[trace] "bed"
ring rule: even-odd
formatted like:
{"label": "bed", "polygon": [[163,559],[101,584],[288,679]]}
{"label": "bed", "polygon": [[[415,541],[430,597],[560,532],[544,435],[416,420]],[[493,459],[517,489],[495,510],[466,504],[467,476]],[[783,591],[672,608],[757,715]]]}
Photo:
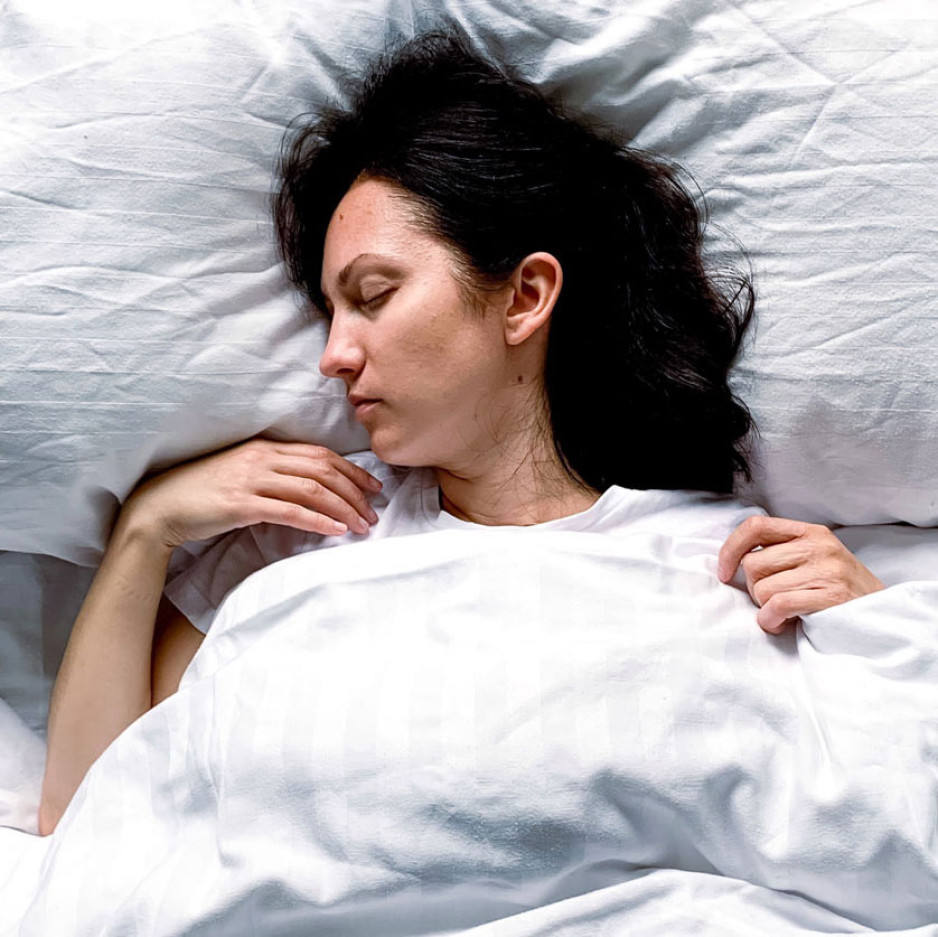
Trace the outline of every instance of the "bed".
{"label": "bed", "polygon": [[[12,0],[0,9],[0,203],[5,223],[0,255],[0,935],[249,933],[554,935],[938,933],[938,454],[938,302],[935,289],[938,145],[938,18],[923,0],[786,4],[764,0],[645,0],[635,3],[339,0],[169,0],[146,10],[95,0],[71,9],[51,0]],[[481,852],[443,892],[431,861],[470,808],[449,803],[441,767],[439,809],[415,821],[408,763],[389,750],[380,790],[356,787],[370,814],[338,796],[353,775],[333,774],[332,824],[291,839],[268,806],[297,795],[284,776],[233,770],[226,851],[207,820],[220,805],[216,741],[246,716],[236,688],[298,644],[296,623],[264,636],[259,606],[265,576],[297,575],[294,559],[253,576],[185,676],[179,693],[129,728],[90,771],[60,836],[36,836],[49,691],[76,615],[120,504],[144,474],[256,435],[318,443],[348,454],[368,447],[343,395],[315,366],[325,342],[324,323],[310,324],[277,263],[267,204],[281,137],[292,118],[331,98],[387,38],[409,35],[440,11],[459,21],[479,44],[580,109],[620,127],[637,144],[678,160],[690,170],[711,210],[707,247],[715,265],[749,255],[757,289],[757,317],[732,381],[758,422],[755,480],[737,495],[773,515],[827,525],[888,588],[814,617],[768,645],[741,590],[713,592],[713,616],[735,630],[704,629],[699,653],[723,664],[706,678],[760,717],[728,726],[687,695],[703,678],[689,663],[653,674],[657,689],[636,712],[650,745],[631,775],[611,775],[589,745],[587,694],[572,697],[581,760],[626,806],[605,821],[598,802],[566,795],[576,771],[559,754],[554,786],[512,772],[531,750],[522,741],[492,772],[527,793],[503,816],[515,866],[489,865]],[[747,661],[788,667],[796,654],[805,667],[804,693],[822,726],[853,726],[852,746],[836,735],[788,781],[815,809],[782,819],[757,792],[778,792],[784,772],[765,749],[758,760],[740,739],[820,739],[769,704],[766,686],[744,675]],[[298,702],[267,681],[245,750],[274,760],[298,741],[282,715]],[[294,614],[313,601],[355,607],[329,578],[331,557],[298,577]],[[684,825],[696,836],[656,853],[690,784],[689,760],[699,766]],[[482,534],[440,547],[455,571],[492,550]],[[845,712],[864,714],[869,742],[884,744],[874,771],[852,778],[849,759],[863,748],[864,726]],[[639,672],[624,670],[590,699],[605,712],[631,705],[621,688]],[[640,644],[610,630],[601,660],[622,663]],[[376,574],[396,563],[404,575],[407,556],[374,549],[367,556]],[[181,571],[213,543],[177,549],[172,564]],[[334,695],[368,681],[334,668]],[[666,654],[669,617],[644,649]],[[367,839],[371,851],[355,862],[342,850]],[[473,810],[497,803],[496,792],[475,791]],[[203,843],[181,864],[179,843]],[[482,827],[478,844],[498,840],[498,829]],[[544,855],[556,861],[539,879],[534,870]],[[581,655],[584,681],[600,660]],[[581,851],[608,835],[609,851]],[[522,724],[491,726],[503,739]],[[862,819],[868,841],[847,835]]]}

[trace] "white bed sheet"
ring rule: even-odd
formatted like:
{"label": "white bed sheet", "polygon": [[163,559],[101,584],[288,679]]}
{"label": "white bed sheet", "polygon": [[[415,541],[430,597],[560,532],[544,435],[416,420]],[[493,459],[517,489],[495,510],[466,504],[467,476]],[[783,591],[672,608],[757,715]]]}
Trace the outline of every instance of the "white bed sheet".
{"label": "white bed sheet", "polygon": [[[0,552],[0,824],[36,833],[39,785],[45,758],[45,738],[49,696],[71,627],[95,571],[48,556]],[[837,535],[887,586],[907,581],[938,579],[938,530],[904,525],[868,525],[836,529]],[[204,548],[205,544],[191,544],[193,554]]]}
{"label": "white bed sheet", "polygon": [[[547,552],[499,557],[492,530],[433,534],[436,560],[460,576],[481,566],[492,589],[470,596],[440,590],[457,618],[485,594],[510,598],[488,604],[470,641],[401,600],[420,536],[296,556],[261,571],[230,596],[176,695],[129,727],[96,762],[53,838],[0,828],[0,934],[37,934],[68,932],[190,934],[212,921],[218,932],[381,934],[577,935],[674,933],[795,935],[845,933],[938,934],[938,842],[936,836],[938,722],[938,583],[908,582],[813,616],[781,640],[759,631],[748,595],[715,582],[712,549],[647,533],[619,544],[621,568],[595,585],[586,549],[562,556]],[[559,634],[543,631],[531,608],[572,603],[599,629],[573,653]],[[385,585],[382,628],[346,632],[365,595],[357,579]],[[624,629],[613,608],[641,608],[637,628]],[[274,612],[263,611],[271,592],[287,595]],[[536,582],[536,597],[519,584]]]}

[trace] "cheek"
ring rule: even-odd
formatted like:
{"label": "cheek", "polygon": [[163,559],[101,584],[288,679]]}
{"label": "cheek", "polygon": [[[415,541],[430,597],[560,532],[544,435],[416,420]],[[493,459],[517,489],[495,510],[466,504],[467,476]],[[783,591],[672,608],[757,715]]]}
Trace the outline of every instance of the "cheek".
{"label": "cheek", "polygon": [[480,396],[486,392],[491,382],[485,372],[483,356],[484,348],[474,335],[462,338],[449,336],[445,341],[430,343],[421,350],[422,369],[421,382],[428,395],[430,404],[440,411],[444,419],[446,412],[456,413],[475,409]]}
{"label": "cheek", "polygon": [[407,385],[419,390],[424,395],[449,405],[460,397],[472,372],[472,337],[454,332],[451,324],[441,321],[443,317],[436,317],[426,327],[408,336],[403,336],[403,341],[397,347],[401,349],[398,369]]}
{"label": "cheek", "polygon": [[[399,330],[386,337],[385,349],[394,349],[392,366],[390,357],[384,359],[393,375],[393,384],[404,397],[420,403],[420,408],[435,411],[441,419],[445,419],[447,411],[464,413],[475,409],[479,398],[492,386],[499,359],[491,329],[482,328],[481,323],[466,316],[460,308],[446,305],[441,297],[433,301],[426,297],[409,320],[420,325]],[[420,311],[435,306],[443,312],[425,314]]]}

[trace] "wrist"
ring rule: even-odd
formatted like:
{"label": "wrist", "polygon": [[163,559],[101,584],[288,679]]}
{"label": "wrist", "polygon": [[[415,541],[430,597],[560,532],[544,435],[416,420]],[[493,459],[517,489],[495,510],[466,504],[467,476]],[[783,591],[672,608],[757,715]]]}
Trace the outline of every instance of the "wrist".
{"label": "wrist", "polygon": [[113,528],[110,543],[138,543],[160,556],[164,556],[168,560],[175,546],[166,535],[161,522],[131,498],[123,506]]}

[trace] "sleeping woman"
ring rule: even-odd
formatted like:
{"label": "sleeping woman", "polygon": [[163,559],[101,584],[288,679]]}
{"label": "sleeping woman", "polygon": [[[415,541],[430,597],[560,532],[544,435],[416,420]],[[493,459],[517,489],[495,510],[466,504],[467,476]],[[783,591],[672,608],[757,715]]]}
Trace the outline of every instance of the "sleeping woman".
{"label": "sleeping woman", "polygon": [[[280,246],[292,280],[330,327],[319,369],[341,385],[370,439],[370,450],[344,457],[322,446],[256,438],[149,477],[127,498],[72,632],[51,702],[39,832],[52,832],[92,763],[132,722],[175,692],[223,598],[252,572],[290,555],[384,538],[488,528],[577,532],[597,538],[620,538],[659,509],[720,504],[734,521],[706,555],[713,577],[727,583],[742,570],[760,628],[776,636],[806,615],[885,588],[825,527],[777,517],[733,500],[734,476],[751,477],[746,448],[752,417],[728,387],[727,377],[753,312],[753,293],[746,277],[719,280],[703,268],[701,218],[675,167],[624,145],[598,124],[569,116],[558,102],[474,51],[456,30],[422,34],[374,64],[346,110],[328,109],[296,133],[285,153],[275,211]],[[166,583],[171,554],[182,543],[217,539],[192,567]]]}

